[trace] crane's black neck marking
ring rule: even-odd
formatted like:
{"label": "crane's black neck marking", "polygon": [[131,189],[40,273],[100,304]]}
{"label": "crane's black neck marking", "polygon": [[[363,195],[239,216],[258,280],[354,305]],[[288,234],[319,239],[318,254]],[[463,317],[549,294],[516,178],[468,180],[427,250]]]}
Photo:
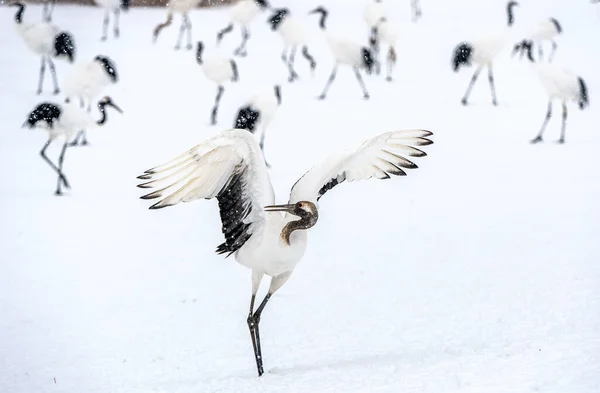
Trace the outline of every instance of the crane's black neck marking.
{"label": "crane's black neck marking", "polygon": [[554,18],[549,18],[550,21],[554,26],[558,34],[561,34],[563,30],[558,20]]}
{"label": "crane's black neck marking", "polygon": [[[290,237],[293,232],[297,230],[306,230],[314,226],[317,222],[319,217],[317,208],[313,204],[313,208],[311,211],[307,211],[300,208],[296,208],[293,213],[293,214],[301,218],[299,220],[291,221],[286,224],[282,230],[281,237],[286,244],[290,246]],[[306,203],[311,203],[309,202],[303,202]]]}
{"label": "crane's black neck marking", "polygon": [[33,128],[38,122],[45,121],[48,126],[52,128],[54,124],[59,118],[61,114],[61,109],[58,105],[48,102],[44,102],[36,106],[33,111],[29,114],[28,118],[23,125],[24,127]]}
{"label": "crane's black neck marking", "polygon": [[514,1],[510,1],[507,5],[507,10],[508,26],[512,26],[514,22],[514,13],[513,8],[518,5],[518,3]]}
{"label": "crane's black neck marking", "polygon": [[55,37],[54,46],[55,51],[54,54],[55,57],[59,57],[64,56],[72,63],[74,59],[76,51],[76,48],[73,37],[67,32],[62,32]]}
{"label": "crane's black neck marking", "polygon": [[104,69],[113,83],[116,83],[118,80],[118,75],[114,64],[108,57],[100,55],[99,55],[94,58],[94,61],[97,61]]}
{"label": "crane's black neck marking", "polygon": [[473,49],[472,45],[466,42],[462,42],[455,48],[452,63],[453,72],[457,72],[461,66],[470,66],[472,57]]}
{"label": "crane's black neck marking", "polygon": [[128,11],[130,6],[130,0],[121,0],[121,4],[120,2],[121,7],[124,11]]}
{"label": "crane's black neck marking", "polygon": [[225,242],[217,247],[216,252],[218,254],[228,253],[227,257],[241,248],[251,236],[250,229],[251,224],[243,222],[250,214],[252,210],[252,205],[250,201],[245,198],[244,190],[247,167],[239,165],[235,168],[233,173],[226,185],[222,188],[217,196],[218,203],[222,225],[222,231],[225,237]]}
{"label": "crane's black neck marking", "polygon": [[18,3],[13,3],[13,6],[17,6],[19,8],[16,13],[14,17],[15,21],[17,24],[21,24],[22,23],[22,19],[25,8],[25,6],[23,3],[17,2]]}
{"label": "crane's black neck marking", "polygon": [[579,97],[578,104],[579,108],[583,110],[584,109],[588,106],[589,106],[589,96],[587,87],[585,81],[580,77],[578,77],[579,91]]}
{"label": "crane's black neck marking", "polygon": [[237,116],[235,121],[234,128],[243,129],[247,130],[252,133],[256,130],[256,126],[260,118],[260,111],[253,107],[249,105],[239,109]]}
{"label": "crane's black neck marking", "polygon": [[203,64],[202,56],[204,47],[204,45],[200,40],[197,44],[196,59],[198,64],[201,65]]}
{"label": "crane's black neck marking", "polygon": [[277,29],[283,21],[289,14],[290,13],[289,9],[285,8],[280,8],[282,9],[278,9],[274,10],[274,14],[268,19],[268,22],[271,26],[272,30],[277,30]]}
{"label": "crane's black neck marking", "polygon": [[107,119],[106,107],[108,104],[107,102],[103,101],[102,101],[98,103],[98,107],[101,114],[101,118],[96,122],[98,125],[103,125],[106,123]]}

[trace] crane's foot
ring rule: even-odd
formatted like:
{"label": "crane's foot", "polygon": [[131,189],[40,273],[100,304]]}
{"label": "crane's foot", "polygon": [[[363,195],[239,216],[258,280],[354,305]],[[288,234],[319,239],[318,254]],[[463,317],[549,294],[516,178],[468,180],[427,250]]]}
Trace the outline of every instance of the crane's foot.
{"label": "crane's foot", "polygon": [[498,104],[496,100],[493,100],[492,103],[494,106],[498,106]]}
{"label": "crane's foot", "polygon": [[561,138],[555,142],[559,144],[563,144],[565,143],[565,139]]}
{"label": "crane's foot", "polygon": [[56,196],[62,196],[63,194],[61,190],[57,189],[54,194]]}
{"label": "crane's foot", "polygon": [[42,94],[42,90],[40,89],[39,88],[36,92],[37,95],[41,95]]}
{"label": "crane's foot", "polygon": [[178,51],[179,49],[180,51],[181,46],[180,45],[176,45],[174,48],[174,50]]}
{"label": "crane's foot", "polygon": [[114,36],[115,38],[119,38],[120,36],[120,30],[115,30],[114,32]]}
{"label": "crane's foot", "polygon": [[464,98],[461,100],[461,104],[464,106],[466,106],[468,103],[466,98]]}
{"label": "crane's foot", "polygon": [[391,76],[387,76],[389,77],[386,77],[386,81],[388,82],[392,82],[393,80]]}
{"label": "crane's foot", "polygon": [[288,82],[292,83],[293,82],[299,77],[297,73],[296,75],[295,73],[291,75],[290,75],[288,79]]}
{"label": "crane's foot", "polygon": [[537,137],[531,140],[530,143],[535,144],[543,141],[542,137],[541,136],[537,136]]}
{"label": "crane's foot", "polygon": [[190,44],[189,43],[186,47],[187,50],[191,50],[192,49],[192,45]]}
{"label": "crane's foot", "polygon": [[107,40],[107,36],[102,36],[100,40],[101,42],[105,42]]}
{"label": "crane's foot", "polygon": [[58,95],[60,93],[60,89],[56,88],[53,92],[54,95]]}
{"label": "crane's foot", "polygon": [[364,99],[367,100],[370,98],[370,95],[367,93],[364,94]]}
{"label": "crane's foot", "polygon": [[327,97],[325,96],[327,95],[323,94],[319,96],[318,95],[318,100],[323,100]]}

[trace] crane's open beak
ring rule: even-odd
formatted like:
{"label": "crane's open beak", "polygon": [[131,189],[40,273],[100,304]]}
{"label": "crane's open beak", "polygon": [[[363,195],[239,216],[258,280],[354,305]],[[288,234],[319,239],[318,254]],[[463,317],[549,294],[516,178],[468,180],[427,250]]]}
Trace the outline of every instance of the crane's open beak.
{"label": "crane's open beak", "polygon": [[266,206],[264,207],[265,211],[270,212],[286,212],[294,214],[293,213],[295,208],[295,204],[285,204],[283,205],[272,205]]}

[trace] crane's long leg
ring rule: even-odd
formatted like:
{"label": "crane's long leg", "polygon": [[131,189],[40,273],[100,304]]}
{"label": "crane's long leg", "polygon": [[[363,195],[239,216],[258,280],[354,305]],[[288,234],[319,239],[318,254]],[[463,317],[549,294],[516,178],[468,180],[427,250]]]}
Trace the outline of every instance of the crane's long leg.
{"label": "crane's long leg", "polygon": [[183,13],[180,27],[177,41],[175,46],[175,50],[179,50],[181,48],[181,44],[183,37],[184,32],[186,28],[184,15]]}
{"label": "crane's long leg", "polygon": [[221,85],[219,85],[213,108],[211,114],[211,125],[215,125],[217,117],[220,100],[224,91],[224,87]]}
{"label": "crane's long leg", "polygon": [[217,33],[217,46],[220,45],[221,42],[225,35],[231,32],[232,31],[234,26],[233,23],[231,23]]}
{"label": "crane's long leg", "polygon": [[563,101],[562,106],[562,119],[561,134],[560,139],[556,142],[563,144],[565,141],[566,128],[567,116],[567,108],[566,103],[567,102]]}
{"label": "crane's long leg", "polygon": [[484,66],[479,66],[475,71],[470,81],[466,91],[461,101],[462,105],[467,105],[468,98],[477,79],[483,67]]}
{"label": "crane's long leg", "polygon": [[375,62],[375,69],[376,75],[380,75],[381,69],[381,64],[379,60],[380,54],[380,43],[378,29],[375,25],[371,30],[369,41],[370,47],[372,51]]}
{"label": "crane's long leg", "polygon": [[286,45],[283,50],[281,55],[281,59],[284,63],[285,64],[287,65],[287,58],[286,53],[288,48]]}
{"label": "crane's long leg", "polygon": [[40,73],[39,77],[37,93],[38,95],[42,93],[44,76],[45,75],[46,61],[46,56],[41,56],[41,60]]}
{"label": "crane's long leg", "polygon": [[360,72],[358,68],[357,67],[353,67],[353,70],[358,81],[360,85],[363,92],[363,95],[365,99],[369,99],[369,94],[367,90],[364,82],[360,74]]}
{"label": "crane's long leg", "polygon": [[51,22],[52,20],[52,16],[54,5],[54,0],[49,0],[44,3],[43,10],[43,18],[42,18],[44,22]]}
{"label": "crane's long leg", "polygon": [[118,8],[114,10],[113,33],[115,38],[119,38],[120,36],[119,20],[120,18],[120,9]]}
{"label": "crane's long leg", "polygon": [[293,45],[295,46],[292,46],[288,60],[288,63],[287,63],[290,75],[289,76],[288,81],[291,82],[298,78],[298,75],[294,69],[295,53],[296,55],[297,46]]}
{"label": "crane's long leg", "polygon": [[531,143],[537,143],[543,141],[542,137],[546,127],[552,115],[552,103],[551,99],[548,103],[548,107],[546,115],[544,121],[540,130],[537,136],[532,140],[531,139]]}
{"label": "crane's long leg", "polygon": [[543,43],[541,40],[538,44],[538,53],[540,61],[543,59]]}
{"label": "crane's long leg", "polygon": [[54,63],[50,57],[47,57],[48,64],[52,75],[54,87],[54,92],[52,93],[56,95],[60,93],[60,89],[59,89],[57,77]]}
{"label": "crane's long leg", "polygon": [[249,314],[247,320],[248,325],[253,347],[257,369],[260,377],[264,371],[263,371],[262,367],[262,360],[261,362],[262,355],[259,351],[259,347],[257,341],[257,324],[253,317],[253,313],[256,294],[253,293],[251,298]]}
{"label": "crane's long leg", "polygon": [[305,59],[309,62],[311,71],[311,76],[314,76],[314,74],[317,64],[315,60],[312,55],[308,52],[308,47],[303,45],[302,50],[302,54]]}
{"label": "crane's long leg", "polygon": [[330,87],[335,79],[338,66],[336,62],[324,89],[322,93],[318,98],[321,100],[325,99],[328,91]]}
{"label": "crane's long leg", "polygon": [[47,142],[45,144],[40,152],[41,157],[42,157],[47,164],[57,173],[59,177],[62,181],[65,187],[70,188],[70,186],[66,178],[62,172],[45,154],[46,150],[51,143],[53,139],[49,138]]}
{"label": "crane's long leg", "polygon": [[420,5],[420,1],[418,0],[411,0],[411,6],[413,13],[413,22],[417,21],[422,15],[422,11]]}
{"label": "crane's long leg", "polygon": [[244,57],[247,55],[246,45],[248,40],[249,40],[250,34],[248,29],[244,26],[241,27],[242,33],[242,39],[241,43],[239,47],[235,49],[234,54],[239,56]]}
{"label": "crane's long leg", "polygon": [[488,68],[488,77],[492,99],[492,104],[497,107],[497,100],[496,96],[494,80],[492,67],[491,64]]}
{"label": "crane's long leg", "polygon": [[552,41],[552,48],[551,53],[548,60],[550,62],[552,62],[553,58],[555,54],[556,48],[557,50],[557,44],[553,39]]}
{"label": "crane's long leg", "polygon": [[387,74],[386,81],[392,81],[392,77],[393,69],[395,65],[396,61],[396,57],[395,50],[392,46],[389,47],[387,58]]}
{"label": "crane's long leg", "polygon": [[63,179],[61,177],[64,159],[65,154],[68,144],[66,140],[63,145],[59,159],[58,167],[59,175],[57,181],[57,188],[55,194],[56,195],[62,195],[61,187],[61,183]]}
{"label": "crane's long leg", "polygon": [[184,21],[187,34],[186,33],[187,40],[187,44],[186,49],[191,51],[192,47],[192,24],[190,19],[188,13],[185,13],[184,16],[183,21]]}
{"label": "crane's long leg", "polygon": [[103,32],[101,37],[101,41],[106,41],[107,39],[108,32],[109,26],[109,10],[108,7],[105,11],[103,21]]}

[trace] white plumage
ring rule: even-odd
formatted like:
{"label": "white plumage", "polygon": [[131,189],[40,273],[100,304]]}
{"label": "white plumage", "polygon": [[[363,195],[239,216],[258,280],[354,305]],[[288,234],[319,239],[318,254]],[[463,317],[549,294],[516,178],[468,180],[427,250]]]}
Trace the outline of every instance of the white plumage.
{"label": "white plumage", "polygon": [[287,67],[289,72],[288,82],[292,82],[298,78],[298,74],[294,69],[294,62],[297,49],[301,46],[301,52],[303,56],[309,63],[312,75],[318,65],[308,50],[309,37],[306,25],[293,16],[287,8],[274,9],[272,15],[268,20],[272,29],[278,33],[284,44],[284,48],[281,56],[282,60]]}
{"label": "white plumage", "polygon": [[203,74],[209,79],[218,85],[218,88],[214,106],[211,113],[211,125],[216,125],[219,104],[224,90],[223,84],[228,81],[234,82],[239,80],[239,77],[237,63],[233,59],[225,57],[217,53],[212,53],[207,56],[204,53],[204,45],[200,40],[197,44],[196,61],[201,66]]}
{"label": "white plumage", "polygon": [[[233,127],[239,129],[245,129],[255,134],[260,134],[259,141],[259,145],[264,155],[264,143],[266,134],[266,130],[276,114],[278,108],[282,103],[281,88],[278,84],[270,88],[259,92],[253,95],[238,109]],[[265,158],[268,168],[270,166]]]}
{"label": "white plumage", "polygon": [[[260,148],[252,135],[244,130],[234,129],[222,132],[171,161],[147,171],[137,178],[144,180],[138,187],[158,189],[141,198],[159,200],[150,208],[155,209],[195,200],[217,198],[219,205],[225,242],[216,249],[218,253],[235,254],[236,261],[252,270],[252,292],[248,320],[259,377],[263,372],[263,366],[258,327],[262,311],[270,297],[288,280],[297,264],[303,256],[307,245],[307,230],[316,224],[318,219],[318,201],[328,190],[345,181],[355,181],[373,178],[384,179],[394,175],[406,175],[405,170],[418,167],[404,156],[420,157],[427,154],[415,146],[429,145],[431,132],[420,130],[395,131],[382,134],[368,140],[357,148],[333,155],[304,174],[292,187],[288,203],[284,205],[274,205],[274,192]],[[264,274],[272,277],[268,293],[262,303],[254,310],[255,297]]]}
{"label": "white plumage", "polygon": [[59,27],[48,22],[28,23],[23,23],[23,16],[25,9],[25,4],[20,2],[14,2],[9,5],[19,7],[14,17],[17,31],[30,50],[41,57],[41,63],[37,94],[41,94],[43,86],[46,64],[50,69],[53,78],[54,86],[54,94],[59,94],[59,90],[55,67],[52,58],[65,58],[70,62],[74,62],[75,52],[75,46],[73,38],[69,33],[62,31]]}
{"label": "white plumage", "polygon": [[582,111],[589,105],[589,98],[587,86],[583,78],[570,71],[549,63],[537,63],[533,55],[533,51],[534,41],[528,40],[524,40],[515,46],[515,51],[520,52],[522,58],[525,53],[532,67],[543,87],[548,97],[548,107],[545,119],[538,134],[531,142],[536,143],[543,141],[543,134],[547,126],[552,115],[552,105],[555,100],[560,101],[562,105],[562,120],[561,135],[558,141],[560,143],[565,143],[566,123],[568,113],[567,104],[574,101]]}
{"label": "white plumage", "polygon": [[[562,27],[559,21],[555,18],[548,18],[543,20],[540,20],[530,25],[523,26],[523,36],[519,38],[532,41],[538,46],[538,54],[541,61],[543,54],[543,46],[545,42],[549,42],[553,46],[548,61],[551,62],[557,48],[556,38],[563,32]],[[514,22],[514,7],[519,5],[519,3],[515,1],[509,1],[507,5],[508,25],[511,26]]]}
{"label": "white plumage", "polygon": [[[98,102],[98,107],[102,117],[98,120],[94,119],[90,113],[82,109],[74,103],[65,103],[61,104],[49,102],[44,102],[37,105],[28,116],[28,119],[24,122],[23,127],[33,128],[38,127],[45,129],[48,133],[48,139],[40,153],[45,162],[56,172],[58,176],[55,194],[62,195],[62,184],[67,188],[71,188],[62,170],[65,153],[68,145],[73,139],[74,135],[82,130],[92,127],[105,125],[107,119],[106,106],[111,106],[120,112],[122,112],[120,108],[116,106],[110,97],[105,97]],[[48,159],[44,152],[55,139],[64,138],[62,150],[57,165]]]}
{"label": "white plumage", "polygon": [[381,43],[387,47],[386,63],[387,67],[387,72],[386,81],[392,81],[392,74],[396,63],[397,57],[396,45],[398,40],[398,28],[385,17],[382,17],[378,22],[375,28],[376,29],[377,41],[375,44],[371,40],[371,48],[374,53],[374,56],[377,63],[377,70],[380,70],[379,61],[379,52]]}
{"label": "white plumage", "polygon": [[118,82],[118,76],[114,62],[106,56],[98,55],[91,61],[78,64],[65,80],[65,86],[64,90],[65,96],[69,99],[78,98],[82,104],[87,101],[88,107],[88,111],[91,107],[91,103],[95,98],[103,93],[107,86]]}
{"label": "white plumage", "polygon": [[369,99],[369,94],[360,74],[360,69],[364,69],[370,75],[376,62],[369,48],[344,38],[333,35],[326,29],[326,22],[328,15],[328,11],[320,5],[309,13],[320,14],[320,18],[319,25],[325,34],[328,45],[335,60],[335,64],[331,74],[322,93],[318,99],[324,99],[329,89],[335,78],[338,66],[341,64],[350,66],[353,70],[361,88],[365,99]]}
{"label": "white plumage", "polygon": [[230,12],[231,23],[217,33],[217,44],[220,44],[224,36],[232,31],[235,24],[240,27],[242,34],[242,42],[234,51],[234,55],[247,56],[246,44],[250,36],[249,27],[259,13],[268,8],[270,4],[265,0],[241,0],[232,6]]}

